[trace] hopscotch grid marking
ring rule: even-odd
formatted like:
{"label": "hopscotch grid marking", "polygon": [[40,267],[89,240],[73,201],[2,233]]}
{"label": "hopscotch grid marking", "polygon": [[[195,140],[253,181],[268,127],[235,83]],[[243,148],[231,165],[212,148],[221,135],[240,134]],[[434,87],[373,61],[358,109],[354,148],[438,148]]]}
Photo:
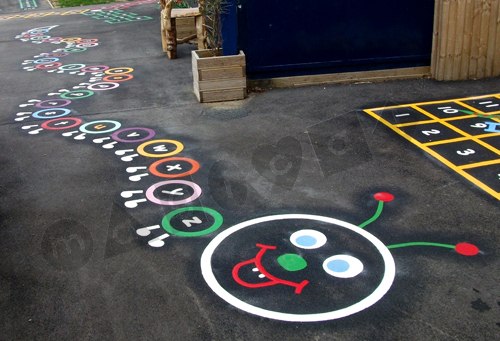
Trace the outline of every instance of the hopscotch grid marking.
{"label": "hopscotch grid marking", "polygon": [[[465,107],[476,113],[477,113],[481,115],[491,115],[500,113],[500,111],[488,112],[483,112],[482,110],[478,109],[475,108],[471,106],[466,103],[464,103],[458,100],[455,101],[455,102],[460,105]],[[491,97],[490,95],[489,97]]]}
{"label": "hopscotch grid marking", "polygon": [[[498,200],[500,200],[500,193],[499,193],[480,180],[466,172],[444,157],[430,148],[421,143],[403,131],[396,127],[373,111],[375,109],[365,109],[364,111],[374,118],[379,121],[399,135],[429,154],[442,163],[480,188]],[[399,108],[408,107],[408,105],[400,105]],[[491,95],[482,96],[483,97],[491,97]],[[440,101],[441,103],[450,101]],[[382,109],[378,108],[376,110],[384,110]]]}
{"label": "hopscotch grid marking", "polygon": [[[406,123],[394,124],[394,126],[400,128],[408,127],[412,126],[429,124],[433,123],[437,123],[437,121],[433,120],[427,120],[423,121],[419,121],[411,122]],[[447,122],[460,120],[476,118],[482,118],[473,114],[471,115],[460,116],[447,118],[442,118],[443,121]],[[498,117],[500,113],[500,111],[498,112],[485,114],[486,116],[491,115],[496,115],[491,117],[487,117],[487,118],[497,122],[500,122],[500,117]]]}
{"label": "hopscotch grid marking", "polygon": [[[472,139],[473,135],[469,137],[462,137],[437,141],[436,141],[424,143],[422,144],[426,146],[431,146],[447,144],[449,143],[460,142],[470,140],[474,140]],[[499,134],[497,133],[487,133],[489,134],[476,135],[473,137],[480,138],[486,138],[496,136]]]}
{"label": "hopscotch grid marking", "polygon": [[[451,101],[473,100],[478,99],[492,97],[496,97],[500,99],[500,93],[498,94],[491,94],[478,96],[470,97],[466,97],[453,100],[442,100],[430,101],[424,102],[412,103],[412,105],[424,105],[435,104],[448,103]],[[370,110],[377,111],[382,110],[395,109],[400,108],[404,108],[409,106],[409,104],[398,104],[400,105],[388,106],[373,108],[368,109]],[[474,111],[478,111],[475,108]]]}
{"label": "hopscotch grid marking", "polygon": [[434,119],[438,122],[445,126],[462,135],[490,150],[491,151],[500,156],[500,150],[478,138],[477,137],[467,133],[463,131],[457,127],[445,121],[438,117],[427,112],[423,109],[416,106],[416,105],[412,104],[411,107]]}
{"label": "hopscotch grid marking", "polygon": [[394,126],[399,128],[400,127],[409,127],[423,124],[427,124],[436,123],[436,121],[432,120],[426,120],[424,121],[418,121],[405,123],[395,124]]}
{"label": "hopscotch grid marking", "polygon": [[500,164],[500,159],[496,159],[498,160],[492,160],[474,163],[465,165],[459,166],[460,169],[470,169],[485,166],[497,164]]}

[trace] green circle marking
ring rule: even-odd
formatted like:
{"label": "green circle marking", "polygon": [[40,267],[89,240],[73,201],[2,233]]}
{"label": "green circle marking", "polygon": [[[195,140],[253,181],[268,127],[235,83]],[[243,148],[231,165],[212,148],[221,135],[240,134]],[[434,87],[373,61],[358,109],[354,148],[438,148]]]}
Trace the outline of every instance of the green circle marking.
{"label": "green circle marking", "polygon": [[[79,90],[75,91],[72,91],[66,92],[60,95],[61,98],[73,100],[76,99],[80,99],[88,97],[94,95],[94,92],[90,90]],[[83,95],[77,96],[73,95],[76,93],[80,93]]]}
{"label": "green circle marking", "polygon": [[296,254],[283,254],[277,258],[278,263],[286,270],[289,271],[298,271],[303,269],[307,267],[307,263],[305,259],[300,256]]}
{"label": "green circle marking", "polygon": [[[223,221],[223,216],[218,212],[210,208],[202,207],[183,207],[185,208],[180,208],[173,211],[164,216],[162,220],[162,226],[165,231],[173,235],[181,237],[197,237],[206,235],[211,233],[215,231],[222,225]],[[176,215],[191,211],[199,211],[203,212],[212,216],[215,222],[209,227],[203,230],[190,232],[186,231],[181,231],[173,227],[170,222]]]}

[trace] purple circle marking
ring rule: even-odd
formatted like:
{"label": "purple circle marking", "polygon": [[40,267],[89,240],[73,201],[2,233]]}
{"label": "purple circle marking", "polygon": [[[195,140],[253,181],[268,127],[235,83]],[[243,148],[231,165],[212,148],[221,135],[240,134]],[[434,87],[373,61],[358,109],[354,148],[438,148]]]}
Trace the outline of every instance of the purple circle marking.
{"label": "purple circle marking", "polygon": [[[196,184],[192,182],[183,180],[167,180],[169,181],[164,181],[154,184],[148,188],[145,195],[148,200],[152,202],[160,205],[164,205],[171,206],[185,204],[195,200],[201,195],[202,191],[200,187]],[[192,188],[194,192],[190,197],[181,200],[173,201],[168,201],[159,199],[154,196],[154,191],[158,188],[164,185],[168,185],[171,184],[181,184],[186,185]]]}
{"label": "purple circle marking", "polygon": [[[150,139],[154,137],[156,133],[153,129],[148,128],[136,127],[132,127],[130,128],[126,128],[115,131],[111,136],[112,139],[118,142],[129,143],[133,143],[142,142]],[[139,130],[147,132],[148,134],[147,136],[140,139],[130,140],[123,139],[119,137],[119,134],[129,131],[136,131]]]}
{"label": "purple circle marking", "polygon": [[[46,100],[39,102],[35,104],[35,107],[42,108],[52,108],[63,107],[68,105],[73,102],[72,101],[67,99],[53,99],[49,100]],[[54,105],[49,103],[55,103]]]}

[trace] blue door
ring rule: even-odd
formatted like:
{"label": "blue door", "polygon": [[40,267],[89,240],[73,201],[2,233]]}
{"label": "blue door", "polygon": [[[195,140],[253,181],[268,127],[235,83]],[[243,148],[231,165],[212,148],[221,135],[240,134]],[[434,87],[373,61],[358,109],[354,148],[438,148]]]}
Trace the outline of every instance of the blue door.
{"label": "blue door", "polygon": [[245,52],[247,59],[247,72],[250,78],[260,78],[382,69],[430,65],[433,26],[434,0],[318,0],[314,1],[282,0],[237,0],[237,47]]}

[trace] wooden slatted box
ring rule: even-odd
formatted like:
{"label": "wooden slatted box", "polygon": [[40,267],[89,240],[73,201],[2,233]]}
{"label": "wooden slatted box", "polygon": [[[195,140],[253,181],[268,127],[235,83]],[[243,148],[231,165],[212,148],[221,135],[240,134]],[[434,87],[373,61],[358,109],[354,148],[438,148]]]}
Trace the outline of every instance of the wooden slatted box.
{"label": "wooden slatted box", "polygon": [[193,81],[194,91],[197,97],[200,102],[214,102],[236,100],[240,100],[245,98],[247,94],[246,69],[246,62],[244,53],[241,50],[238,55],[223,56],[219,55],[214,56],[212,50],[197,50],[192,52]]}

